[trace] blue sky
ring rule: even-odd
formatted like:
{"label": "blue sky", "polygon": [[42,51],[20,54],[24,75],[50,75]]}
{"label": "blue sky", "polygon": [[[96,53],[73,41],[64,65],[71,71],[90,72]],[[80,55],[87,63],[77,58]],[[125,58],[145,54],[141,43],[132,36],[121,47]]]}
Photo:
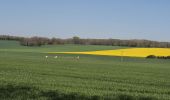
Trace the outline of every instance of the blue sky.
{"label": "blue sky", "polygon": [[170,41],[170,0],[0,0],[0,34],[16,35],[23,36],[38,36],[55,37],[66,38],[74,36],[79,36],[83,38],[108,38],[131,39],[148,39],[162,41]]}

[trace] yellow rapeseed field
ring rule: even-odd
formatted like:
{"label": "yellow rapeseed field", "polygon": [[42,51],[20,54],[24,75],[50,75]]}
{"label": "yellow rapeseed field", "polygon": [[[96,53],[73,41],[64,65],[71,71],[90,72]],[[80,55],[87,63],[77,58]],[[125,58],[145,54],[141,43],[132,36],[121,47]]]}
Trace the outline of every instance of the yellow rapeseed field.
{"label": "yellow rapeseed field", "polygon": [[124,49],[108,50],[96,51],[80,52],[48,52],[51,53],[59,53],[74,54],[85,54],[96,55],[100,55],[115,56],[121,56],[136,57],[147,57],[148,55],[163,56],[170,56],[170,49],[168,48],[127,48],[129,49]]}

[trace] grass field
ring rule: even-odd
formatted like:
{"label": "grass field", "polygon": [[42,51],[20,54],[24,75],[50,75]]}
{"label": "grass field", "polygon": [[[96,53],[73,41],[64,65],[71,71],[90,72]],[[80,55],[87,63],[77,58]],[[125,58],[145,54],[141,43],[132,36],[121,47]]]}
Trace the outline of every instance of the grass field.
{"label": "grass field", "polygon": [[[103,56],[87,55],[77,55],[81,58],[75,60],[76,54],[48,54],[42,52],[73,52],[87,51],[104,50],[108,50],[126,48],[126,47],[100,46],[95,46],[67,45],[49,46],[35,47],[24,47],[19,45],[18,42],[10,41],[0,41],[0,99],[15,100],[29,99],[42,100],[83,100],[124,100],[157,100],[155,99],[164,100],[170,100],[170,60],[155,59],[135,58],[125,57],[122,63],[120,57]],[[54,58],[56,55],[59,57],[55,60]],[[50,56],[46,59],[45,57],[46,55]]]}

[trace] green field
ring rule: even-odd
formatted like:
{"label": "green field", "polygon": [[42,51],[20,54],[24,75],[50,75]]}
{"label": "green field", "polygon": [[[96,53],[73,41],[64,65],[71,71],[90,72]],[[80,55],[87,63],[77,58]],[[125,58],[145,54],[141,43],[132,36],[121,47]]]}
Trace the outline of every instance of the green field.
{"label": "green field", "polygon": [[[62,45],[35,47],[28,47],[20,46],[18,42],[12,41],[0,41],[0,100],[6,99],[9,100],[13,99],[20,100],[31,99],[40,100],[139,100],[157,100],[155,99],[164,100],[170,100],[170,60],[156,59],[134,58],[130,58],[126,57],[122,63],[120,57],[100,56],[84,55],[80,55],[80,60],[74,58],[78,55],[69,54],[56,54],[50,55],[43,52],[52,52],[75,51],[81,51],[104,50],[109,50],[114,49],[125,48],[126,47],[103,46],[81,45]],[[55,60],[54,58],[56,55],[59,57]],[[46,59],[45,57],[46,55],[50,56]]]}

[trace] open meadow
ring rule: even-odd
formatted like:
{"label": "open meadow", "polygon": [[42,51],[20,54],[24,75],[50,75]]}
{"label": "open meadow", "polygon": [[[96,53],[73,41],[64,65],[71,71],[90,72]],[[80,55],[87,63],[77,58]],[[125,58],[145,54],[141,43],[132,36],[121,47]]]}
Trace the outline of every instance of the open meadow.
{"label": "open meadow", "polygon": [[[128,47],[111,46],[85,45],[47,45],[39,47],[32,47],[20,46],[18,42],[14,41],[7,41],[1,40],[0,43],[0,100],[19,100],[27,99],[44,100],[109,100],[163,100],[170,100],[170,59],[152,59],[129,57],[122,57],[124,58],[113,56],[92,55],[76,54],[63,54],[51,53],[49,54],[44,52],[72,52],[93,51],[106,50],[123,49]],[[48,55],[48,58],[44,57]],[[79,56],[79,59],[76,57]],[[57,56],[57,58],[53,57]]]}

